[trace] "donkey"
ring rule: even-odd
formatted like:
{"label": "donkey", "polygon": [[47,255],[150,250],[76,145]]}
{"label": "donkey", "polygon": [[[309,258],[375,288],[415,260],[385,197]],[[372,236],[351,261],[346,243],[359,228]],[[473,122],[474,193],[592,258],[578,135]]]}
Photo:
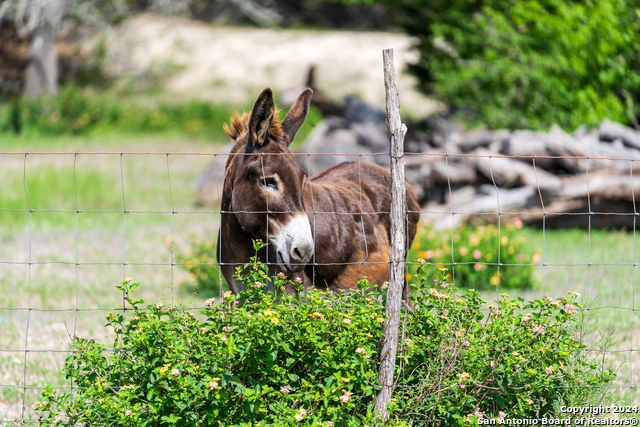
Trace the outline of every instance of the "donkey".
{"label": "donkey", "polygon": [[[373,284],[381,285],[389,278],[390,208],[390,172],[377,165],[367,162],[345,162],[329,168],[309,178],[288,149],[307,116],[313,92],[310,88],[303,91],[280,124],[271,89],[267,88],[258,97],[250,114],[235,115],[224,129],[234,142],[225,169],[221,206],[221,224],[219,233],[217,258],[224,276],[234,294],[241,291],[241,285],[233,278],[236,267],[246,264],[254,253],[252,240],[261,239],[269,244],[258,253],[259,258],[270,265],[270,274],[283,273],[290,279],[301,277],[305,288],[311,286],[334,291],[353,289],[364,275]],[[406,183],[406,196],[408,211],[407,230],[408,248],[415,237],[419,218],[419,207],[416,196],[410,186]],[[294,289],[285,289],[290,294]]]}

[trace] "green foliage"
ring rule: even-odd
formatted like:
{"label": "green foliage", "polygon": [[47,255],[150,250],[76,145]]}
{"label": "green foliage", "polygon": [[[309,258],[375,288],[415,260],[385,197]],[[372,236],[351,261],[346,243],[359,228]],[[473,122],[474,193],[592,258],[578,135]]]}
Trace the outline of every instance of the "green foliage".
{"label": "green foliage", "polygon": [[[474,226],[464,223],[453,230],[437,230],[429,226],[419,228],[409,253],[409,259],[421,259],[433,265],[429,268],[433,271],[438,267],[457,263],[451,270],[455,278],[455,283],[483,290],[492,289],[499,285],[501,289],[524,289],[531,288],[535,282],[533,265],[539,261],[539,254],[528,252],[525,238],[515,232],[522,228],[522,222],[518,219],[512,224],[508,224],[500,229],[493,225]],[[415,274],[420,265],[414,263],[409,266],[409,277]],[[498,263],[502,263],[500,269],[498,275]],[[452,257],[452,242],[454,252]]]}
{"label": "green foliage", "polygon": [[220,139],[226,138],[221,126],[232,116],[234,109],[194,100],[181,105],[162,104],[154,108],[143,107],[130,102],[118,101],[107,96],[83,91],[71,86],[67,86],[55,95],[48,94],[33,100],[16,100],[4,107],[0,108],[0,132],[30,131],[44,134],[85,134],[91,132],[160,132],[181,133],[207,136]]}
{"label": "green foliage", "polygon": [[[145,107],[129,101],[121,101],[105,94],[79,89],[72,85],[68,85],[55,95],[47,94],[32,100],[16,98],[0,106],[0,133],[18,133],[29,132],[44,135],[103,133],[113,132],[124,133],[143,133],[147,132],[178,133],[208,137],[218,140],[229,140],[223,130],[223,126],[238,109],[227,105],[218,105],[203,101],[192,100],[181,104],[162,104],[152,107]],[[312,129],[322,118],[318,110],[313,106],[306,121],[297,136],[296,141],[303,141]],[[282,117],[289,111],[284,110]]]}
{"label": "green foliage", "polygon": [[483,124],[491,128],[545,128],[554,123],[571,130],[581,124],[597,125],[604,118],[629,124],[640,111],[640,64],[637,59],[640,52],[640,2],[636,0],[590,0],[578,2],[567,0],[456,0],[452,1],[396,0],[385,2],[399,12],[398,22],[408,34],[418,38],[419,61],[410,68],[418,78],[422,89],[450,106],[457,116],[475,125]]}
{"label": "green foliage", "polygon": [[434,281],[429,280],[426,264],[422,262],[413,285],[417,290],[412,298],[415,304],[413,315],[405,315],[404,322],[405,338],[399,362],[405,373],[404,382],[408,385],[403,398],[407,405],[401,409],[406,413],[421,414],[424,419],[444,420],[447,425],[464,425],[469,421],[473,423],[479,418],[549,418],[564,417],[559,410],[559,406],[592,404],[606,391],[606,387],[615,377],[614,372],[603,367],[595,354],[583,343],[587,339],[580,294],[571,291],[567,298],[545,298],[528,302],[521,297],[511,301],[506,293],[501,294],[501,300],[486,307],[478,292],[471,288],[464,295],[448,283],[448,269],[441,268],[441,275]]}
{"label": "green foliage", "polygon": [[[132,293],[138,285],[129,279],[120,286],[133,310],[131,317],[110,313],[106,319],[117,335],[110,352],[92,339],[73,337],[73,353],[65,363],[64,371],[80,387],[72,392],[58,392],[51,386],[44,387],[42,401],[35,403],[43,426],[85,424],[136,426],[161,425],[326,426],[405,425],[396,419],[434,419],[437,425],[461,425],[478,417],[528,417],[558,414],[557,405],[576,401],[587,392],[598,393],[614,376],[590,361],[576,326],[580,307],[575,294],[555,300],[511,301],[506,295],[485,314],[479,293],[472,290],[460,296],[446,281],[446,269],[438,278],[438,290],[432,289],[424,265],[417,271],[413,311],[404,313],[397,365],[402,371],[402,383],[390,405],[391,422],[379,422],[372,410],[377,391],[381,327],[385,314],[386,292],[371,288],[366,279],[359,282],[357,292],[336,294],[313,290],[304,292],[301,280],[288,281],[283,274],[268,278],[267,267],[254,256],[246,267],[237,269],[236,278],[247,290],[236,296],[227,291],[220,300],[206,300],[203,321],[185,309],[157,304],[141,308],[142,301],[133,299]],[[267,281],[273,283],[276,293],[265,293]],[[293,289],[293,295],[284,294],[285,289]],[[256,253],[263,243],[255,242]]]}

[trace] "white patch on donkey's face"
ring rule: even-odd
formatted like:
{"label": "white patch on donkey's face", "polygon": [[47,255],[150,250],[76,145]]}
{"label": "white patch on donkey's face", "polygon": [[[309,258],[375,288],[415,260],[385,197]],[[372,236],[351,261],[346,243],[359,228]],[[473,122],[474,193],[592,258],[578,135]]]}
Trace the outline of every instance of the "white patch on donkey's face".
{"label": "white patch on donkey's face", "polygon": [[278,264],[287,272],[300,272],[310,262],[314,252],[314,244],[309,221],[306,214],[302,213],[295,216],[273,236],[270,240],[273,246],[276,251]]}

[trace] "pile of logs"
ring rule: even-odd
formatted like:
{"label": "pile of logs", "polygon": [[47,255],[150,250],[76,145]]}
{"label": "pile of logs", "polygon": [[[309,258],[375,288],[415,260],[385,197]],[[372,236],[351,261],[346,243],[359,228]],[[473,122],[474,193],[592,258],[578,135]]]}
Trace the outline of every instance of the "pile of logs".
{"label": "pile of logs", "polygon": [[[480,130],[465,131],[462,126],[441,117],[430,117],[418,123],[407,123],[409,131],[405,140],[405,175],[418,196],[423,207],[422,218],[434,221],[436,226],[447,227],[466,219],[496,223],[500,211],[502,221],[512,221],[517,217],[525,223],[541,225],[544,219],[546,227],[633,228],[636,209],[635,198],[640,196],[640,131],[604,119],[598,130],[581,127],[571,135],[555,125],[547,132],[523,130]],[[388,153],[388,138],[383,114],[354,114],[353,109],[364,110],[358,101],[352,99],[345,102],[343,115],[327,117],[312,133],[299,151],[311,153],[339,153],[334,156],[303,156],[301,163],[312,174],[341,161],[361,159],[388,166],[389,156],[373,153]]]}

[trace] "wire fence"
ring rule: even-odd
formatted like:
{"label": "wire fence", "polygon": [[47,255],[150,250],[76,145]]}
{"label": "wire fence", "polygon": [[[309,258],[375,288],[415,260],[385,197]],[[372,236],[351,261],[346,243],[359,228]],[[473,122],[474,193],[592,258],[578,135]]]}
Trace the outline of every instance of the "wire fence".
{"label": "wire fence", "polygon": [[[124,153],[43,152],[39,153],[0,153],[0,170],[21,176],[0,200],[0,214],[4,220],[0,228],[4,248],[0,253],[1,288],[5,296],[0,304],[0,367],[0,423],[6,425],[18,420],[28,424],[38,423],[33,404],[44,383],[54,383],[57,389],[68,390],[78,386],[58,373],[69,350],[70,337],[79,334],[102,334],[101,320],[107,312],[124,312],[128,310],[123,294],[116,295],[113,285],[134,274],[142,282],[149,281],[159,286],[146,295],[155,299],[163,295],[172,301],[189,299],[176,285],[187,273],[181,268],[193,262],[177,262],[177,242],[190,242],[192,233],[204,230],[198,238],[213,240],[223,210],[206,208],[184,209],[176,201],[177,193],[185,193],[183,185],[195,176],[193,168],[181,164],[200,157],[205,162],[229,154],[132,152]],[[605,352],[614,365],[625,362],[613,387],[635,392],[639,384],[637,347],[638,337],[636,298],[636,220],[637,216],[633,172],[634,159],[601,158],[605,160],[629,163],[630,196],[633,212],[592,211],[588,171],[586,178],[588,210],[584,212],[547,212],[541,187],[536,188],[540,204],[539,212],[520,206],[506,209],[501,203],[501,189],[491,175],[495,192],[495,209],[470,212],[451,209],[421,209],[422,221],[451,218],[451,261],[439,263],[451,269],[453,286],[466,286],[456,282],[456,269],[463,265],[479,265],[495,269],[498,278],[494,293],[497,299],[502,291],[500,277],[509,266],[530,266],[538,270],[540,281],[538,294],[554,293],[558,290],[581,290],[592,298],[600,298],[595,305],[584,309],[607,313],[595,321],[612,323],[622,342]],[[541,249],[539,262],[503,263],[500,243],[506,222],[542,212],[539,230]],[[494,223],[497,233],[495,261],[457,261],[461,243],[455,239],[457,218],[470,215],[483,218],[483,222]],[[575,215],[584,217],[587,234],[586,260],[557,261],[558,248],[552,249],[546,222],[551,215]],[[99,198],[89,210],[83,207],[84,188],[92,183],[81,182],[89,171],[107,157],[112,168],[109,174],[120,179],[111,183],[118,186],[120,207],[102,206]],[[594,216],[622,216],[632,218],[632,227],[625,233],[610,231],[628,241],[626,246],[612,246],[595,254],[594,242],[602,243],[602,234],[592,228]],[[59,164],[58,158],[65,158],[72,171],[73,193],[57,194],[56,182],[42,181],[34,191],[31,177],[47,164]],[[165,196],[160,203],[155,203],[153,191],[144,190],[150,206],[130,202],[126,189],[139,185],[164,188]],[[449,159],[483,155],[406,153],[404,159],[435,156],[448,165]],[[148,170],[136,170],[136,164],[151,158],[156,165],[163,163],[162,173],[156,168],[151,177],[142,177]],[[575,248],[567,241],[560,250],[586,253],[581,240]],[[181,188],[176,187],[172,165],[182,171]],[[66,207],[43,206],[39,198],[61,202]],[[505,348],[471,348],[489,353],[506,351]],[[452,202],[454,193],[447,168],[448,196]],[[352,154],[358,165],[367,160],[368,155]],[[530,163],[535,171],[537,157],[517,157]],[[185,303],[188,310],[200,310],[201,303]],[[570,282],[577,269],[582,269],[577,281],[585,283]],[[397,385],[401,392],[410,388],[399,379]],[[337,263],[363,266],[370,262],[365,259],[356,263]],[[324,212],[311,210],[306,213],[312,218]],[[219,266],[215,259],[199,265]],[[417,417],[416,422],[430,423],[434,420]],[[11,206],[17,198],[26,207]],[[98,215],[97,221],[84,221],[90,215]],[[299,154],[299,158],[329,154]],[[145,252],[153,252],[154,259],[145,259]],[[186,217],[192,222],[185,227],[181,220]],[[400,354],[406,354],[410,349],[400,347]],[[414,260],[408,260],[409,265],[420,265]],[[128,165],[133,165],[129,174],[125,173]],[[85,255],[92,246],[91,258]],[[559,277],[569,282],[556,283]],[[16,188],[24,193],[17,197]],[[400,379],[408,374],[401,370]],[[362,212],[377,215],[381,212]]]}

